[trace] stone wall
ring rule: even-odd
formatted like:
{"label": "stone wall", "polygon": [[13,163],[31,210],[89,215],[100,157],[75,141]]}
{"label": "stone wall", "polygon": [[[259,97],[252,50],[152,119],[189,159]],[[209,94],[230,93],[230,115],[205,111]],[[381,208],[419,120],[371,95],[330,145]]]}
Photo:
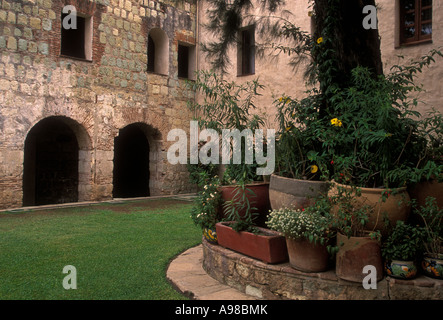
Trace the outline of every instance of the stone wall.
{"label": "stone wall", "polygon": [[[194,99],[194,92],[185,88],[185,80],[177,77],[177,46],[179,42],[194,46],[196,42],[196,1],[178,1],[176,5],[171,1],[133,0],[0,0],[0,208],[22,206],[25,142],[31,129],[42,120],[53,117],[68,125],[75,134],[79,147],[78,174],[78,201],[108,199],[112,197],[113,181],[114,138],[119,135],[119,130],[133,123],[141,124],[150,146],[150,195],[161,195],[190,192],[192,188],[188,182],[188,172],[184,165],[170,166],[166,157],[168,147],[173,142],[167,142],[167,133],[174,128],[181,128],[189,132],[189,121],[191,117],[186,105],[188,99]],[[67,5],[73,5],[80,15],[92,17],[92,61],[67,57],[60,54],[61,43],[62,9]],[[166,33],[169,46],[168,58],[169,63],[167,75],[147,72],[147,53],[148,33],[153,28],[161,28]]]}
{"label": "stone wall", "polygon": [[328,271],[316,273],[307,273],[296,270],[286,263],[271,265],[219,246],[211,244],[203,238],[202,242],[203,252],[203,269],[213,278],[240,291],[260,299],[275,300],[398,300],[441,300],[443,296],[443,281],[424,276],[420,276],[413,280],[403,280],[386,277],[377,283],[377,289],[364,289],[361,283],[355,283],[339,279],[336,275],[333,267]]}
{"label": "stone wall", "polygon": [[[260,83],[266,87],[262,92],[263,96],[257,101],[258,112],[263,113],[267,119],[268,127],[275,127],[275,119],[276,111],[273,105],[273,100],[285,94],[300,99],[304,96],[307,89],[304,74],[306,63],[301,63],[295,70],[289,64],[289,57],[283,53],[276,55],[278,52],[270,50],[265,50],[263,56],[257,56],[255,62],[255,73],[247,76],[237,76],[237,47],[232,47],[229,52],[230,64],[226,78],[240,83],[258,78]],[[432,41],[418,45],[404,46],[399,46],[399,33],[400,25],[399,0],[377,0],[378,27],[381,40],[381,49],[384,72],[389,73],[392,65],[407,63],[412,59],[417,59],[432,50],[443,46],[443,5],[441,1],[433,1],[433,10],[432,14],[433,30]],[[443,91],[440,81],[443,77],[443,58],[438,58],[437,63],[424,70],[423,74],[418,75],[417,83],[421,83],[426,91],[420,95],[417,109],[425,117],[432,106],[443,113]],[[274,15],[278,16],[283,15],[302,30],[309,33],[313,31],[312,19],[310,15],[312,0],[299,0],[297,1],[286,1],[285,6]],[[200,37],[202,42],[210,41],[211,37],[201,26]],[[251,14],[257,17],[262,17],[266,15],[257,5]],[[203,55],[200,59],[200,69],[210,69],[210,64],[205,60]],[[200,11],[201,21],[207,21],[205,14],[207,6],[201,5]],[[256,41],[258,45],[266,43],[267,39],[263,38],[256,31]],[[398,59],[399,55],[403,55],[405,59]]]}

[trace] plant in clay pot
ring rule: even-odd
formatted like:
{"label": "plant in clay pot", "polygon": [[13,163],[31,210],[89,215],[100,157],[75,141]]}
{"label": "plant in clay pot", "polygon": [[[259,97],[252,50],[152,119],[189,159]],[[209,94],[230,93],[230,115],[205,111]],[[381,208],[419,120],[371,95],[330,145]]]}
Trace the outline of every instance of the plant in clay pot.
{"label": "plant in clay pot", "polygon": [[296,269],[306,272],[319,272],[324,271],[328,268],[329,256],[328,248],[332,238],[336,236],[330,228],[331,222],[329,211],[329,203],[318,198],[314,205],[301,209],[283,208],[271,211],[267,223],[268,227],[281,233],[286,237],[290,265]]}
{"label": "plant in clay pot", "polygon": [[[240,212],[246,216],[253,214],[262,215],[262,219],[256,218],[264,225],[264,213],[269,210],[268,184],[263,182],[263,177],[257,173],[261,163],[257,159],[257,145],[255,154],[251,151],[252,146],[249,138],[242,134],[252,133],[264,126],[263,118],[255,111],[255,99],[260,95],[259,91],[264,87],[255,80],[239,84],[227,81],[217,74],[210,71],[199,71],[196,80],[188,83],[191,88],[202,93],[202,101],[190,101],[189,106],[199,124],[199,129],[215,130],[221,141],[205,141],[206,146],[200,149],[200,153],[211,153],[211,158],[219,155],[221,147],[221,155],[227,154],[230,162],[223,165],[224,171],[221,175],[221,182],[220,191],[222,195],[222,202],[231,201],[234,194],[242,191],[247,197],[249,203],[240,203],[239,206],[245,210],[254,212]],[[255,194],[258,192],[250,191],[255,188],[262,188],[266,194],[263,198]],[[232,135],[224,139],[224,135],[228,130]],[[222,217],[226,218],[227,214],[223,212]],[[237,132],[239,138],[236,138],[235,132]],[[238,204],[239,197],[234,202]],[[218,150],[213,149],[215,144]]]}
{"label": "plant in clay pot", "polygon": [[363,268],[367,265],[371,265],[376,268],[377,276],[377,281],[381,280],[383,276],[383,268],[380,247],[380,230],[369,231],[364,228],[369,219],[369,215],[373,208],[369,205],[363,205],[359,204],[355,196],[360,191],[356,190],[350,190],[339,186],[336,194],[330,196],[331,205],[332,227],[336,230],[337,234],[336,244],[337,248],[336,261],[336,275],[342,279],[354,282],[360,282],[364,279]]}
{"label": "plant in clay pot", "polygon": [[410,225],[402,221],[398,221],[389,236],[384,242],[382,248],[382,255],[385,259],[385,271],[389,276],[402,279],[412,279],[416,277],[418,271],[416,262],[420,255],[424,246],[424,242],[426,235],[425,231],[422,227]]}
{"label": "plant in clay pot", "polygon": [[442,248],[443,240],[443,208],[439,208],[436,203],[436,199],[432,197],[428,197],[426,200],[426,205],[419,208],[417,210],[418,215],[422,218],[422,220],[426,234],[426,238],[424,243],[425,251],[422,263],[422,269],[426,275],[437,278],[443,279],[443,246]]}

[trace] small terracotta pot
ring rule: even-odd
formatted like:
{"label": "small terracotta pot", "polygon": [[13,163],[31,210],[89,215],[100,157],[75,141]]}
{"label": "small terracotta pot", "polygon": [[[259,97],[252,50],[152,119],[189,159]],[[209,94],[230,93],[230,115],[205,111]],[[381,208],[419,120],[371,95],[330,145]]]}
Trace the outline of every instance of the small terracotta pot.
{"label": "small terracotta pot", "polygon": [[298,239],[286,238],[286,242],[288,250],[289,259],[290,265],[294,268],[304,272],[321,272],[327,270],[328,266],[329,258],[329,254],[326,245],[316,244],[312,243],[305,239]]}

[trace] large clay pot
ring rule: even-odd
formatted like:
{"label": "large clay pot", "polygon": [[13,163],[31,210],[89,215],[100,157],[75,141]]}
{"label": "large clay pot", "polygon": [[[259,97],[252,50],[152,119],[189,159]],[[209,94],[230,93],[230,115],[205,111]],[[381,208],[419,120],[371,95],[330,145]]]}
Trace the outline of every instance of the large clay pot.
{"label": "large clay pot", "polygon": [[443,182],[439,182],[436,180],[431,180],[429,181],[425,181],[418,183],[410,188],[409,192],[411,199],[416,199],[418,206],[425,206],[426,202],[426,198],[429,196],[436,198],[437,204],[439,208],[443,208]]}
{"label": "large clay pot", "polygon": [[366,276],[363,272],[363,268],[368,265],[374,266],[376,270],[376,278],[379,282],[383,277],[383,268],[380,245],[379,241],[375,239],[371,239],[369,236],[365,237],[348,237],[340,233],[337,233],[337,243],[339,249],[336,255],[336,275],[340,278],[344,280],[361,283]]}
{"label": "large clay pot", "polygon": [[[361,197],[355,197],[357,204],[371,206],[373,209],[372,213],[369,217],[369,222],[365,225],[365,229],[370,230],[380,230],[382,235],[387,235],[388,231],[388,227],[384,224],[387,217],[391,226],[395,226],[397,221],[406,221],[411,213],[410,197],[405,186],[391,191],[385,202],[382,199],[382,192],[386,189],[376,188],[359,188],[361,191]],[[339,184],[335,184],[335,186],[331,189],[331,193],[334,194],[336,186],[342,187],[348,190],[351,190],[351,186]]]}
{"label": "large clay pot", "polygon": [[[266,227],[265,223],[270,210],[269,191],[269,183],[264,182],[258,183],[247,184],[245,188],[250,190],[254,193],[252,194],[247,189],[246,193],[251,207],[257,208],[250,211],[255,215],[254,223],[258,226]],[[232,200],[238,190],[239,186],[235,185],[230,185],[228,186],[222,186],[220,187],[222,202],[221,207],[219,211],[221,214],[221,219],[227,218],[223,211],[223,202]],[[244,216],[246,210],[242,210],[240,213],[241,216]]]}
{"label": "large clay pot", "polygon": [[328,266],[329,258],[329,254],[326,245],[316,244],[312,243],[305,239],[298,239],[286,238],[286,242],[287,246],[290,265],[294,268],[304,272],[321,272],[327,270]]}
{"label": "large clay pot", "polygon": [[289,207],[296,209],[300,209],[309,206],[313,204],[313,198],[314,198],[322,194],[326,194],[329,187],[329,183],[324,181],[317,181],[303,180],[288,178],[272,174],[270,179],[269,194],[270,203],[272,210],[277,210],[282,208]]}
{"label": "large clay pot", "polygon": [[288,256],[285,238],[275,231],[264,228],[258,228],[260,232],[259,234],[250,233],[245,231],[237,232],[229,226],[232,222],[220,222],[216,224],[218,244],[224,247],[270,264],[286,262],[288,260]]}

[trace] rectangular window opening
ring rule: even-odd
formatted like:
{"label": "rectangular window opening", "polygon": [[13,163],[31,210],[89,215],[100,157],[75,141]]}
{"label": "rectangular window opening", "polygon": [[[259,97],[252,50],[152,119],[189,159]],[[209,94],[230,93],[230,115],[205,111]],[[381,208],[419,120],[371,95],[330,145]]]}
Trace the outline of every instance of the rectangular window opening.
{"label": "rectangular window opening", "polygon": [[237,57],[237,72],[238,76],[250,75],[255,73],[255,30],[254,26],[250,26],[240,31],[239,40],[240,42],[238,46]]}
{"label": "rectangular window opening", "polygon": [[195,77],[195,64],[196,66],[195,57],[195,45],[183,44],[178,44],[178,77],[181,78],[193,80]]}
{"label": "rectangular window opening", "polygon": [[76,19],[76,24],[67,24],[67,28],[64,27],[63,23],[67,17],[69,15],[62,12],[61,39],[61,48],[60,55],[83,60],[92,61],[92,17],[88,17],[77,14]]}

